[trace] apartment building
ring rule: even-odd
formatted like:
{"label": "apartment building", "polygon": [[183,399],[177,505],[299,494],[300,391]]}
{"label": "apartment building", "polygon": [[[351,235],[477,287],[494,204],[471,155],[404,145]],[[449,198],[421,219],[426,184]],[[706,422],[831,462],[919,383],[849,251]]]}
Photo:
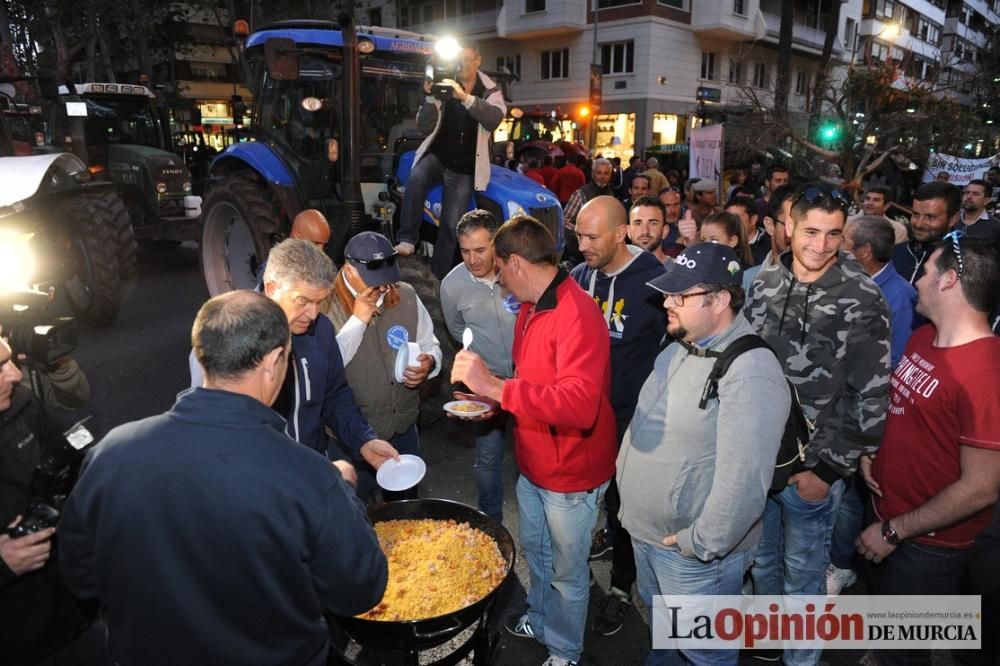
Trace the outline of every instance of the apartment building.
{"label": "apartment building", "polygon": [[[651,146],[684,144],[691,128],[701,122],[701,116],[716,117],[726,109],[742,106],[753,96],[770,105],[775,87],[780,0],[501,0],[369,0],[361,5],[360,18],[378,18],[384,25],[440,35],[453,34],[478,42],[486,71],[504,67],[518,77],[508,88],[513,104],[523,108],[555,109],[575,113],[588,101],[591,63],[599,64],[602,72],[602,101],[599,111],[586,121],[595,123],[593,150],[624,158]],[[825,37],[826,16],[835,2],[840,5],[841,17],[833,52],[834,64],[847,65],[853,55],[863,0],[796,0],[793,24],[792,62],[789,107],[793,114],[806,110]]]}

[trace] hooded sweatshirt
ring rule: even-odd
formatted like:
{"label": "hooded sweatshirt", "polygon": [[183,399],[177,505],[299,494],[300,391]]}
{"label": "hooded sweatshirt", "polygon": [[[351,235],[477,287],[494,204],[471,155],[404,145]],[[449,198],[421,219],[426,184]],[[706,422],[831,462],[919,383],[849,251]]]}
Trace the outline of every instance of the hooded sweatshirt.
{"label": "hooded sweatshirt", "polygon": [[703,351],[721,352],[735,340],[754,332],[742,316],[737,316],[729,327],[704,346],[672,343],[655,360],[655,369],[643,385],[635,413],[617,458],[617,482],[621,498],[620,519],[632,538],[663,548],[661,538],[676,533],[680,553],[706,562],[754,547],[762,534],[761,520],[785,421],[773,416],[789,410],[790,396],[780,363],[768,349],[755,349],[738,356],[718,384],[719,397],[698,408],[702,392],[716,359],[705,355]]}
{"label": "hooded sweatshirt", "polygon": [[631,254],[630,260],[615,272],[608,274],[582,263],[572,270],[571,276],[597,303],[607,325],[610,337],[612,379],[611,384],[611,401],[617,420],[627,422],[632,416],[640,390],[651,370],[666,329],[666,315],[662,305],[662,295],[646,284],[666,271],[664,267],[652,254],[634,246],[627,246]]}
{"label": "hooded sweatshirt", "polygon": [[890,331],[888,307],[879,289],[853,258],[842,252],[821,277],[810,283],[799,282],[791,270],[792,252],[785,252],[779,261],[762,269],[755,279],[747,298],[745,313],[753,328],[770,344],[784,365],[786,376],[796,388],[804,414],[817,427],[808,447],[805,466],[828,483],[851,476],[857,469],[860,456],[876,452],[885,423],[888,400],[890,356]]}

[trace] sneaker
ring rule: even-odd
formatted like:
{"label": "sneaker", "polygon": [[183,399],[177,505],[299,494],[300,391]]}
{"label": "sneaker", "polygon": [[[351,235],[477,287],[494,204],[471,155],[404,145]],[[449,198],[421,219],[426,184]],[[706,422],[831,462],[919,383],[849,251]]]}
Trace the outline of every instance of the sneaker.
{"label": "sneaker", "polygon": [[414,244],[404,241],[397,244],[394,249],[396,253],[401,256],[409,256],[415,253],[416,248]]}
{"label": "sneaker", "polygon": [[625,617],[632,605],[628,594],[612,586],[598,615],[593,622],[593,630],[603,636],[611,636],[618,632],[623,626]]}
{"label": "sneaker", "polygon": [[578,662],[555,656],[550,656],[541,666],[577,666]]}
{"label": "sneaker", "polygon": [[527,613],[514,613],[507,616],[504,623],[505,629],[512,635],[523,638],[536,638],[529,622]]}
{"label": "sneaker", "polygon": [[610,533],[606,526],[594,534],[593,538],[588,561],[593,561],[602,559],[609,555],[613,549]]}
{"label": "sneaker", "polygon": [[857,580],[857,574],[851,569],[842,569],[835,566],[831,563],[828,567],[825,574],[826,582],[826,587],[828,596],[838,596],[844,589],[853,585]]}

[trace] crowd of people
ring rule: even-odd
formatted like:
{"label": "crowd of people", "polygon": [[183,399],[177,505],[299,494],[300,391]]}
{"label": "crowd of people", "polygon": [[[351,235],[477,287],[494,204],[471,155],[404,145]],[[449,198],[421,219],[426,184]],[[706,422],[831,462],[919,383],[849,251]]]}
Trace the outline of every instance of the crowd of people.
{"label": "crowd of people", "polygon": [[[654,162],[630,161],[626,196],[614,189],[615,165],[601,158],[564,201],[565,254],[544,224],[524,215],[501,221],[482,209],[461,214],[473,190],[484,186],[480,141],[503,109],[474,49],[466,49],[451,100],[427,98],[419,120],[430,129],[406,192],[399,243],[371,231],[352,237],[339,270],[323,250],[331,232],[319,211],[303,211],[286,239],[271,249],[256,289],[219,295],[201,306],[191,331],[191,385],[168,412],[116,428],[88,452],[58,526],[23,536],[0,534],[0,651],[6,664],[76,663],[96,653],[123,664],[324,664],[331,654],[327,616],[359,614],[380,601],[388,566],[365,514],[366,504],[419,497],[418,487],[396,494],[375,489],[377,468],[404,453],[419,454],[419,388],[445,368],[429,311],[400,273],[398,256],[413,253],[425,188],[444,182],[445,212],[433,261],[446,327],[457,348],[469,328],[474,341],[456,354],[449,374],[457,395],[486,402],[491,411],[464,424],[475,447],[474,478],[480,510],[502,522],[504,446],[512,442],[517,468],[518,545],[529,572],[525,608],[504,619],[508,633],[544,645],[548,666],[579,664],[587,631],[613,637],[640,600],[649,609],[656,595],[837,595],[864,573],[872,594],[982,594],[983,627],[997,627],[1000,604],[1000,382],[998,221],[985,212],[992,190],[986,181],[925,184],[915,191],[908,225],[885,218],[890,192],[874,187],[863,194],[863,215],[850,216],[851,198],[826,182],[798,183],[789,169],[776,164],[762,174],[760,190],[739,183],[722,197],[715,181],[672,183]],[[0,341],[0,517],[16,529],[29,504],[31,472],[61,436],[46,407],[25,388],[7,343]],[[656,649],[647,663],[735,664],[738,651]],[[795,410],[809,426],[808,441],[793,467],[775,465]],[[590,560],[611,557],[611,585],[589,626]],[[791,649],[750,655],[787,664],[818,664],[820,650]],[[955,652],[961,663],[996,663],[997,635],[986,630],[981,652]],[[874,657],[883,665],[930,663],[930,651],[882,651]]]}

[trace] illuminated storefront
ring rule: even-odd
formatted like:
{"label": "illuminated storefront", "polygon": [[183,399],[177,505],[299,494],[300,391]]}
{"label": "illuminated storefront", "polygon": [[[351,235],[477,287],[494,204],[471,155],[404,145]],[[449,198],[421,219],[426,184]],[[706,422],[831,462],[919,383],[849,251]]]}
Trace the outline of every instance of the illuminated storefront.
{"label": "illuminated storefront", "polygon": [[593,121],[596,125],[595,142],[591,153],[595,156],[599,154],[606,158],[619,157],[625,163],[635,153],[636,113],[620,113],[596,115]]}

